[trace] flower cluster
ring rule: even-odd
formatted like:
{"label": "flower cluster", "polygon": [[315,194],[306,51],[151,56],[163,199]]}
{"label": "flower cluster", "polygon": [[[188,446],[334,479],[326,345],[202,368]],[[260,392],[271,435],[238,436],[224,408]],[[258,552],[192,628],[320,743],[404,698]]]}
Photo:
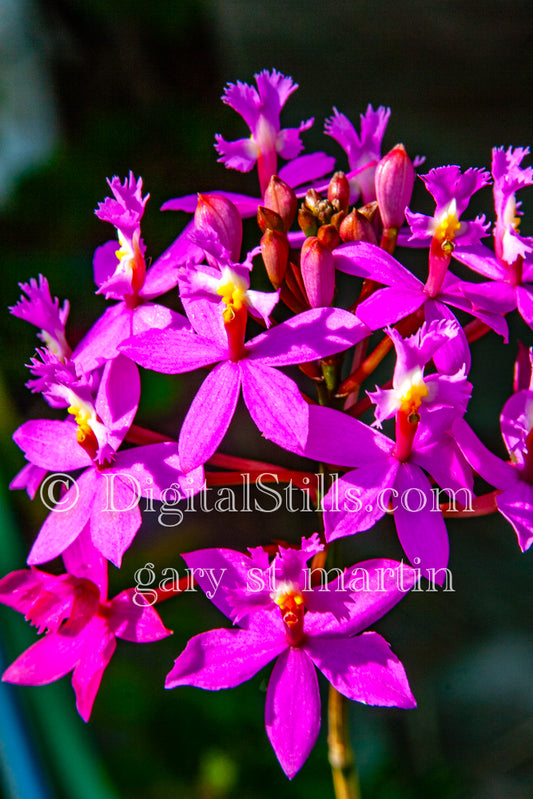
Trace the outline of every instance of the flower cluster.
{"label": "flower cluster", "polygon": [[[70,672],[80,714],[87,721],[103,674],[119,638],[148,643],[169,634],[155,609],[131,588],[107,599],[107,562],[121,568],[141,524],[140,496],[165,503],[169,490],[186,502],[212,485],[228,485],[266,465],[220,452],[241,396],[259,434],[284,451],[313,460],[330,485],[311,489],[320,532],[296,542],[272,532],[272,546],[258,547],[252,533],[248,553],[220,548],[181,553],[201,590],[235,626],[203,632],[190,640],[167,676],[166,688],[190,685],[212,690],[237,686],[275,659],[266,694],[265,730],[278,759],[289,779],[301,768],[314,745],[321,725],[316,667],[341,696],[367,704],[408,708],[416,705],[403,666],[380,635],[368,630],[422,579],[444,584],[450,549],[446,518],[500,512],[515,530],[522,551],[533,543],[533,355],[521,344],[513,392],[502,410],[501,425],[509,460],[491,454],[465,419],[473,387],[468,378],[476,339],[488,333],[508,338],[507,315],[517,311],[533,327],[533,239],[519,233],[521,215],[517,192],[533,183],[533,168],[521,166],[528,148],[493,149],[491,170],[442,165],[419,176],[436,203],[432,217],[409,208],[421,158],[410,159],[403,144],[381,153],[390,110],[368,106],[358,133],[347,117],[335,109],[324,130],[347,152],[347,172],[335,171],[334,159],[322,152],[300,155],[311,118],[295,128],[282,128],[280,114],[297,84],[277,71],[256,74],[256,86],[229,84],[222,98],[249,126],[249,136],[230,143],[217,133],[215,147],[224,166],[246,172],[258,165],[259,197],[216,191],[167,201],[164,208],[195,213],[175,242],[149,266],[140,226],[148,200],[140,178],[109,179],[110,195],[96,208],[97,217],[115,227],[116,237],[96,249],[93,262],[96,291],[112,302],[73,350],[68,343],[68,305],[52,298],[46,277],[20,284],[23,295],[10,312],[37,327],[42,345],[31,359],[28,387],[64,417],[27,420],[13,435],[28,462],[11,484],[34,497],[56,472],[56,503],[37,534],[28,557],[29,567],[0,579],[0,601],[23,613],[44,636],[8,668],[2,679],[23,685],[48,683]],[[134,423],[142,391],[138,366],[174,376],[204,370],[206,375],[173,439]],[[347,566],[333,541],[371,530],[386,513],[392,516],[407,563],[381,557]],[[492,184],[495,222],[468,213],[471,197]],[[396,257],[411,247],[427,250],[427,277],[420,279]],[[259,244],[248,253],[241,253],[244,219],[257,216]],[[268,472],[281,481],[310,484],[309,475],[267,463]],[[386,355],[395,356],[388,382],[377,385],[369,379]],[[155,300],[170,291],[180,295],[180,313]],[[40,568],[61,555],[65,571],[55,574]],[[451,273],[453,260],[473,271],[468,281]],[[489,485],[480,496],[473,495],[477,474]],[[269,278],[273,289],[259,291],[255,286]],[[211,591],[213,569],[222,576]],[[483,242],[493,233],[493,249]]]}

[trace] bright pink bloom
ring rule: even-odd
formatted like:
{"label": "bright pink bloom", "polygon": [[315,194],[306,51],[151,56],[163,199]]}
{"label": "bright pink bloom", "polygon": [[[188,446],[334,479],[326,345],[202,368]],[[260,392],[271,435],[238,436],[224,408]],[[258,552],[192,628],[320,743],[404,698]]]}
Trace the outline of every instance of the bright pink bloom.
{"label": "bright pink bloom", "polygon": [[[204,550],[184,555],[188,567],[194,569],[200,585],[217,607],[231,619],[240,618],[239,629],[215,629],[193,637],[167,677],[166,688],[188,685],[210,690],[234,687],[251,678],[263,667],[276,658],[267,691],[265,717],[267,734],[282,768],[291,780],[306,761],[318,736],[321,712],[316,666],[339,692],[350,699],[372,705],[411,708],[416,706],[402,665],[381,636],[373,632],[361,633],[392,608],[415,583],[418,573],[403,564],[388,560],[373,560],[357,564],[321,588],[302,590],[304,564],[317,549],[316,540],[304,541],[301,553],[282,552],[268,568],[266,559],[253,549],[250,557],[231,550]],[[263,586],[258,603],[253,600],[257,581],[270,579],[275,563],[278,567],[281,580],[275,582],[268,598]],[[206,574],[212,570],[221,575],[220,585],[214,593]],[[336,596],[335,613],[327,609],[320,593]],[[342,613],[337,612],[342,602]]]}
{"label": "bright pink bloom", "polygon": [[83,719],[88,721],[103,674],[116,648],[116,637],[141,644],[159,640],[171,634],[164,626],[156,611],[150,606],[139,607],[134,601],[135,589],[129,589],[120,593],[112,599],[107,599],[107,563],[91,544],[88,535],[84,534],[63,552],[66,573],[57,576],[35,569],[12,572],[0,581],[0,602],[22,613],[44,636],[16,659],[3,674],[2,680],[20,685],[44,685],[55,681],[73,670],[72,683],[76,696],[76,706]]}
{"label": "bright pink bloom", "polygon": [[257,162],[261,193],[263,194],[272,175],[277,174],[277,155],[287,159],[293,159],[304,149],[299,134],[313,125],[313,118],[303,121],[298,128],[280,129],[280,113],[288,98],[298,87],[291,79],[276,71],[265,70],[254,75],[257,88],[241,82],[227,84],[222,100],[239,113],[250,128],[251,137],[230,142],[226,141],[220,134],[216,134],[216,149],[220,156],[218,160],[228,167],[244,172],[250,171]]}

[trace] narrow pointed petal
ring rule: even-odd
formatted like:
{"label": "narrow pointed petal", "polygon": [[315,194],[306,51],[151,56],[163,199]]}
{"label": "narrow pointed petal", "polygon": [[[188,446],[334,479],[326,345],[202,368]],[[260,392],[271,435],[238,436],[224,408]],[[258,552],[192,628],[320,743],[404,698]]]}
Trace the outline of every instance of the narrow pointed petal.
{"label": "narrow pointed petal", "polygon": [[452,436],[448,435],[441,438],[437,441],[433,441],[432,431],[428,431],[428,438],[431,442],[426,446],[420,446],[415,440],[415,446],[410,457],[411,462],[423,468],[438,484],[443,490],[450,490],[456,494],[460,503],[466,505],[469,498],[467,491],[472,495],[473,487],[473,478],[472,471]]}
{"label": "narrow pointed petal", "polygon": [[132,448],[119,452],[112,468],[105,471],[103,477],[109,483],[113,484],[119,477],[133,488],[139,496],[145,496],[160,500],[162,492],[169,488],[173,487],[180,490],[184,496],[192,496],[202,489],[204,478],[203,469],[200,467],[184,474],[179,459],[177,442],[168,441],[157,444],[146,445]]}
{"label": "narrow pointed petal", "polygon": [[349,472],[335,482],[323,501],[325,533],[328,542],[344,536],[370,529],[385,513],[391,497],[391,492],[400,463],[395,457],[385,456],[378,461]]}
{"label": "narrow pointed petal", "polygon": [[333,171],[335,164],[335,159],[322,152],[316,152],[314,153],[301,155],[281,167],[278,172],[278,176],[291,187],[295,187],[315,180]]}
{"label": "narrow pointed petal", "polygon": [[429,481],[419,467],[406,462],[401,464],[397,474],[394,486],[398,493],[394,505],[394,515],[398,536],[404,550],[411,563],[420,569],[421,574],[434,583],[442,585],[446,576],[445,572],[449,557],[449,542],[445,523],[440,510],[432,511],[434,498]]}
{"label": "narrow pointed petal", "polygon": [[246,681],[252,677],[287,647],[283,632],[278,630],[272,631],[265,626],[261,632],[236,629],[215,629],[195,636],[188,643],[186,648],[178,658],[166,678],[165,687],[171,689],[181,685],[187,685],[212,690],[232,688]]}
{"label": "narrow pointed petal", "polygon": [[26,615],[34,601],[35,593],[41,591],[42,581],[40,577],[40,573],[35,570],[24,569],[9,573],[0,580],[0,603],[12,608]]}
{"label": "narrow pointed petal", "polygon": [[132,588],[120,593],[111,600],[111,606],[107,621],[115,636],[122,639],[138,643],[144,643],[159,640],[170,635],[172,631],[167,629],[163,624],[156,610],[148,605],[138,606],[135,602],[136,589]]}
{"label": "narrow pointed petal", "polygon": [[206,462],[213,454],[224,437],[233,417],[239,396],[241,378],[238,364],[228,361],[223,361],[210,372],[201,386],[190,407],[181,429],[179,441],[180,462],[184,473],[194,469]]}
{"label": "narrow pointed petal", "polygon": [[420,291],[422,287],[420,281],[391,255],[378,246],[367,242],[360,241],[339,246],[334,252],[335,265],[340,271],[357,276],[374,280],[387,286],[400,286],[407,291]]}
{"label": "narrow pointed petal", "polygon": [[479,439],[464,419],[457,419],[453,426],[453,434],[460,449],[474,470],[485,480],[497,489],[507,489],[514,485],[519,478],[517,471],[512,465],[504,461],[492,453]]}
{"label": "narrow pointed petal", "polygon": [[113,484],[113,494],[110,496],[108,483],[100,475],[92,504],[90,531],[92,543],[101,554],[119,568],[124,553],[130,546],[141,524],[141,515],[138,505],[139,498],[134,486],[119,477]]}
{"label": "narrow pointed petal", "polygon": [[126,356],[145,368],[168,374],[175,374],[187,372],[216,362],[227,357],[227,348],[218,345],[207,339],[184,330],[175,330],[168,328],[163,330],[150,330],[133,337],[120,346],[120,351]]}
{"label": "narrow pointed petal", "polygon": [[393,448],[393,442],[382,434],[363,423],[336,410],[319,406],[309,406],[309,435],[304,450],[301,454],[310,459],[344,467],[356,467],[368,465],[380,459],[383,455],[391,452]]}
{"label": "narrow pointed petal", "polygon": [[77,427],[75,423],[70,421],[48,420],[33,420],[25,423],[16,430],[13,436],[15,442],[33,464],[50,471],[70,471],[92,465],[92,461],[90,457],[77,442],[76,433]]}
{"label": "narrow pointed petal", "polygon": [[19,685],[43,685],[48,684],[62,677],[73,669],[78,661],[83,651],[83,639],[82,635],[70,636],[59,633],[51,633],[45,635],[19,656],[8,668],[2,676],[2,680]]}
{"label": "narrow pointed petal", "polygon": [[28,564],[36,564],[48,562],[62,553],[76,538],[81,532],[87,522],[88,510],[92,505],[94,495],[97,488],[97,478],[93,469],[89,469],[82,473],[47,517],[34,543],[27,560]]}
{"label": "narrow pointed petal", "polygon": [[132,335],[132,310],[127,308],[124,302],[120,302],[107,309],[78,344],[72,355],[78,369],[85,374],[92,371],[117,355],[119,344]]}
{"label": "narrow pointed petal", "polygon": [[241,366],[242,383],[244,400],[255,423],[265,438],[292,451],[303,448],[308,436],[309,405],[303,399],[297,386],[291,379],[281,372],[258,363],[242,361]]}
{"label": "narrow pointed petal", "polygon": [[81,717],[87,722],[90,716],[96,695],[100,685],[103,674],[116,648],[116,641],[105,619],[96,616],[83,631],[84,648],[79,661],[74,670],[72,678],[72,683],[76,696],[76,706]]}
{"label": "narrow pointed petal", "polygon": [[396,322],[414,312],[423,305],[425,298],[421,288],[413,289],[406,289],[400,286],[380,289],[374,293],[357,308],[357,316],[372,330],[376,330]]}
{"label": "narrow pointed petal", "polygon": [[396,656],[391,652],[389,644],[377,633],[368,632],[353,638],[328,639],[308,638],[303,646],[315,664],[338,691],[348,698],[368,705],[406,708],[412,708],[416,706],[403,666]]}
{"label": "narrow pointed petal", "polygon": [[63,551],[62,556],[66,571],[76,577],[89,580],[99,588],[101,601],[105,601],[107,597],[107,561],[103,556],[94,546],[90,537],[89,524],[87,524],[71,545]]}
{"label": "narrow pointed petal", "polygon": [[465,265],[474,271],[490,279],[501,281],[505,280],[506,276],[506,269],[495,257],[494,252],[484,245],[480,243],[458,247],[454,250],[453,255],[454,259]]}
{"label": "narrow pointed petal", "polygon": [[[178,284],[180,268],[188,262],[199,263],[203,260],[203,251],[189,237],[189,233],[194,230],[194,222],[190,221],[177,238],[146,272],[144,284],[138,295],[144,299],[151,299],[167,292]],[[194,195],[194,203],[191,212],[195,209],[198,195]],[[167,203],[163,208],[167,207]]]}
{"label": "narrow pointed petal", "polygon": [[304,649],[291,647],[280,655],[273,669],[268,686],[265,711],[265,724],[268,737],[283,770],[289,779],[293,778],[306,761],[316,741],[320,727],[320,697],[315,669]]}
{"label": "narrow pointed petal", "polygon": [[519,312],[529,327],[533,329],[533,283],[528,286],[518,286],[516,290],[517,306]]}
{"label": "narrow pointed petal", "polygon": [[246,344],[249,359],[256,361],[260,359],[265,366],[280,366],[306,362],[330,355],[351,347],[369,334],[369,330],[352,314],[345,310],[333,308],[320,308],[301,313],[257,336]]}
{"label": "narrow pointed petal", "polygon": [[521,551],[527,551],[533,542],[533,486],[519,480],[510,488],[505,491],[497,497],[497,504],[500,511],[513,527],[516,533]]}
{"label": "narrow pointed petal", "polygon": [[457,323],[457,334],[453,341],[446,343],[438,349],[434,356],[434,361],[438,371],[447,374],[454,374],[464,367],[468,374],[471,364],[471,355],[469,345],[463,330],[452,311],[442,302],[432,300],[428,300],[425,304],[424,308],[426,321],[428,324],[433,321],[441,321],[445,320]]}
{"label": "narrow pointed petal", "polygon": [[118,448],[130,427],[138,407],[140,396],[140,379],[137,365],[123,355],[119,355],[106,364],[99,387],[95,405],[97,413],[101,420],[110,430],[109,442],[115,451]]}
{"label": "narrow pointed petal", "polygon": [[329,592],[341,591],[348,593],[353,601],[346,604],[347,617],[337,618],[331,613],[307,613],[305,624],[307,634],[310,638],[315,636],[336,638],[356,635],[374,624],[402,599],[413,587],[419,578],[419,572],[403,562],[386,559],[373,559],[368,561],[360,562],[345,571],[341,576],[327,584]]}

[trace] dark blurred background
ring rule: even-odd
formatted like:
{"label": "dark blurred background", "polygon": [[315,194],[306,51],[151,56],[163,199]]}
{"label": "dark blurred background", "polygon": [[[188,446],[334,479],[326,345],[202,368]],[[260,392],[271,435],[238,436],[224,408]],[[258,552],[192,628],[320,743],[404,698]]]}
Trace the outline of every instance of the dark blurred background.
{"label": "dark blurred background", "polygon": [[[282,114],[285,127],[315,115],[315,127],[304,135],[307,150],[324,149],[338,157],[337,168],[347,167],[342,150],[321,131],[334,105],[356,124],[368,103],[392,107],[383,152],[402,140],[411,155],[425,154],[427,169],[446,163],[490,167],[491,147],[533,143],[533,22],[529,3],[382,0],[351,2],[224,0],[0,0],[0,228],[3,308],[16,302],[20,293],[17,284],[41,273],[48,277],[53,295],[71,300],[70,341],[75,344],[105,307],[105,300],[93,297],[92,252],[114,233],[92,213],[107,192],[106,177],[140,174],[151,197],[143,222],[143,236],[152,259],[164,251],[187,222],[186,215],[157,211],[166,199],[201,190],[223,189],[255,192],[255,176],[233,173],[215,162],[214,132],[229,140],[247,135],[242,119],[218,100],[227,81],[253,82],[254,71],[276,68],[300,84]],[[521,555],[512,529],[501,519],[449,522],[453,592],[413,593],[377,626],[404,663],[420,707],[410,713],[352,705],[351,728],[365,799],[529,799],[533,794],[533,649],[531,613],[532,554]],[[163,679],[190,636],[226,622],[201,594],[189,594],[161,605],[163,620],[176,634],[166,641],[144,647],[120,643],[103,680],[89,727],[76,716],[69,680],[44,688],[13,689],[2,684],[0,763],[5,799],[67,798],[190,799],[306,799],[332,796],[324,730],[311,758],[291,785],[283,776],[265,736],[263,718],[267,671],[234,691],[209,694],[191,688],[165,693]],[[36,344],[34,329],[4,312],[1,316],[0,431],[2,438],[2,573],[22,567],[44,513],[22,493],[7,497],[6,485],[24,462],[10,435],[24,419],[46,413],[44,404],[24,388],[25,366]],[[178,528],[166,530],[148,524],[111,580],[114,591],[132,585],[134,571],[150,560],[160,569],[185,566],[175,552],[216,545],[241,548],[281,537],[293,540],[316,529],[313,515],[280,513],[219,517],[191,516]],[[497,416],[510,393],[517,338],[531,343],[531,333],[513,317],[508,347],[492,334],[473,348],[474,393],[468,417],[486,443],[503,456]],[[141,422],[157,416],[160,430],[176,431],[176,406],[183,408],[195,389],[175,378],[145,375]],[[382,555],[402,557],[392,528],[385,522],[374,531],[358,536],[344,547],[347,562]],[[0,607],[2,668],[36,638],[18,614]],[[283,461],[244,418],[233,429],[225,450]],[[526,189],[522,232],[533,231]],[[433,207],[419,185],[412,207]],[[490,192],[471,205],[490,214]]]}

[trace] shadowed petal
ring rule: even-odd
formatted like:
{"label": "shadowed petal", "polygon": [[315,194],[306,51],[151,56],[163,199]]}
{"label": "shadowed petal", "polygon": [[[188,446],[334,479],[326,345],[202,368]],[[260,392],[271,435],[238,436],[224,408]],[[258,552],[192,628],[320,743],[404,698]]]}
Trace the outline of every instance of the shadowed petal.
{"label": "shadowed petal", "polygon": [[249,679],[287,647],[284,634],[277,630],[273,633],[268,627],[264,627],[261,632],[236,629],[215,629],[196,636],[189,641],[185,650],[176,660],[174,666],[166,678],[165,688],[173,688],[183,684],[210,690],[217,690],[234,687]]}
{"label": "shadowed petal", "polygon": [[290,647],[280,655],[273,669],[268,686],[265,711],[265,724],[268,737],[283,770],[289,779],[293,778],[306,761],[316,741],[320,727],[320,699],[315,669],[304,649]]}
{"label": "shadowed petal", "polygon": [[298,388],[294,381],[281,372],[256,362],[251,364],[243,360],[240,365],[244,400],[252,418],[264,437],[289,450],[303,448],[308,436],[309,406],[302,397]]}
{"label": "shadowed petal", "polygon": [[518,480],[515,485],[508,489],[497,497],[497,504],[500,511],[513,527],[517,535],[519,544],[522,551],[527,550],[533,542],[533,486],[522,481]]}
{"label": "shadowed petal", "polygon": [[233,417],[240,391],[241,378],[238,364],[228,361],[223,361],[210,372],[202,384],[191,405],[182,426],[179,439],[179,451],[180,461],[183,471],[187,472],[206,462],[213,454],[224,437]]}
{"label": "shadowed petal", "polygon": [[396,458],[385,455],[378,461],[347,473],[335,482],[323,501],[326,539],[328,542],[344,536],[370,529],[385,513],[390,499],[390,493],[400,464]]}
{"label": "shadowed petal", "polygon": [[93,464],[90,457],[78,443],[76,437],[77,425],[70,421],[48,420],[33,420],[25,423],[16,430],[13,436],[14,441],[23,451],[27,459],[36,465],[50,471],[69,471]]}
{"label": "shadowed petal", "polygon": [[440,586],[444,581],[449,555],[449,543],[445,523],[440,510],[433,511],[434,497],[429,480],[418,466],[408,463],[402,463],[398,471],[394,485],[398,493],[394,505],[394,516],[399,540],[409,560],[420,569],[421,574]]}
{"label": "shadowed petal", "polygon": [[44,563],[53,559],[62,553],[75,539],[80,533],[87,522],[89,509],[92,505],[94,495],[97,488],[97,477],[93,468],[82,473],[48,515],[34,543],[27,560],[28,564],[35,564]]}
{"label": "shadowed petal", "polygon": [[103,479],[99,479],[92,505],[90,532],[92,542],[98,551],[108,560],[120,568],[122,556],[129,547],[141,524],[141,515],[138,505],[139,498],[134,486],[117,475],[117,479],[113,481],[111,492],[109,483]]}
{"label": "shadowed petal", "polygon": [[301,313],[257,336],[246,344],[249,359],[260,360],[264,365],[279,366],[306,362],[330,355],[350,347],[368,335],[370,331],[352,314],[339,308],[319,308]]}
{"label": "shadowed petal", "polygon": [[96,615],[83,632],[84,647],[79,661],[74,670],[72,678],[72,683],[76,696],[76,707],[83,720],[88,722],[92,708],[104,671],[110,660],[116,648],[115,638],[105,619]]}
{"label": "shadowed petal", "polygon": [[50,633],[41,638],[18,657],[8,668],[2,676],[2,680],[19,685],[44,685],[52,682],[62,677],[73,669],[83,652],[84,642],[82,635],[70,636],[59,633]]}
{"label": "shadowed petal", "polygon": [[411,692],[403,666],[396,656],[391,652],[389,645],[381,636],[372,631],[353,638],[328,639],[308,638],[303,646],[314,663],[339,692],[350,699],[366,704],[391,707],[412,708],[417,705]]}
{"label": "shadowed petal", "polygon": [[115,636],[130,641],[138,643],[144,643],[159,640],[170,635],[172,631],[167,629],[163,624],[156,610],[148,605],[137,606],[134,600],[136,589],[132,588],[120,593],[111,600],[111,609],[107,621]]}

